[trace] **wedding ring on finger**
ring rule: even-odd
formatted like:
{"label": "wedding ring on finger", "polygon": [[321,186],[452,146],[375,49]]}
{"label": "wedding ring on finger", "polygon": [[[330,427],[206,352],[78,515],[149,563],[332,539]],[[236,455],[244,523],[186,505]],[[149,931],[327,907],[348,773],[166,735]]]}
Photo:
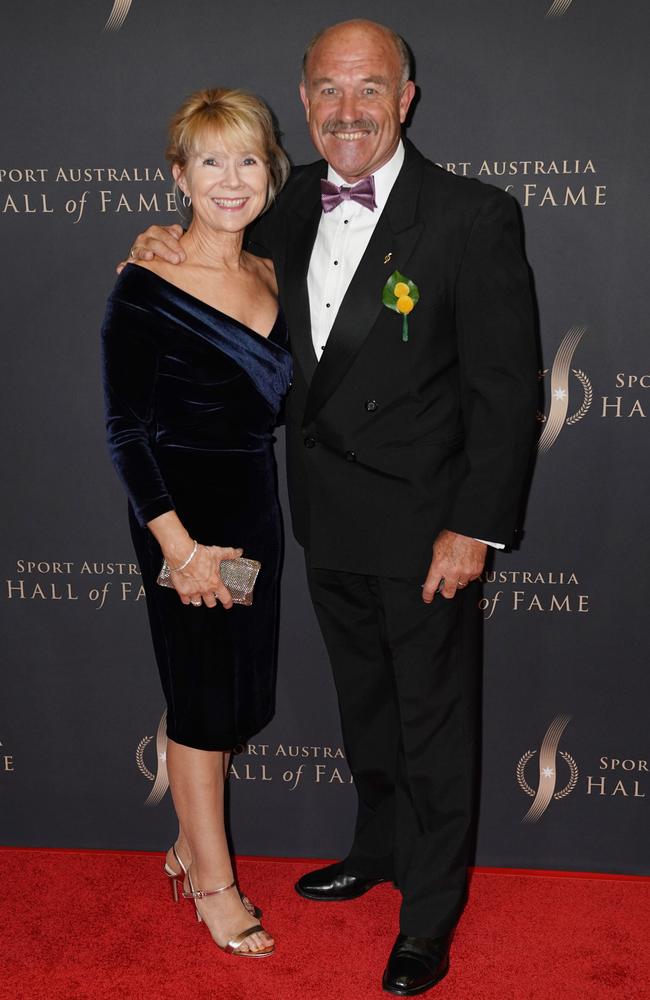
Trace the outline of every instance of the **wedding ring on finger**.
{"label": "wedding ring on finger", "polygon": [[197,607],[201,606],[202,602],[201,600],[195,601],[197,600],[191,600],[190,602],[192,606]]}
{"label": "wedding ring on finger", "polygon": [[467,585],[467,582],[457,581],[457,587],[462,589],[463,588]]}
{"label": "wedding ring on finger", "polygon": [[129,255],[129,259],[134,260],[136,260],[135,250],[136,248],[134,244],[130,250]]}
{"label": "wedding ring on finger", "polygon": [[442,577],[439,582],[436,592],[440,594],[443,590],[445,586],[445,579],[446,578]]}

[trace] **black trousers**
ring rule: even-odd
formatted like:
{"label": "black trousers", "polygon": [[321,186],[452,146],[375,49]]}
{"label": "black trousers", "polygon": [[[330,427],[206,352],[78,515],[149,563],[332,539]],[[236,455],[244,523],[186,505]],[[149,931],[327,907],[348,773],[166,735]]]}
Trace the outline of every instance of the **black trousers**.
{"label": "black trousers", "polygon": [[453,930],[463,909],[474,837],[476,756],[479,739],[478,709],[480,683],[481,625],[479,584],[471,584],[450,601],[437,595],[432,605],[423,604],[420,579],[394,579],[307,567],[312,599],[330,658],[339,700],[344,742],[359,799],[354,840],[345,864],[349,871],[369,877],[382,876],[393,879],[403,895],[399,930],[408,935],[433,936]]}

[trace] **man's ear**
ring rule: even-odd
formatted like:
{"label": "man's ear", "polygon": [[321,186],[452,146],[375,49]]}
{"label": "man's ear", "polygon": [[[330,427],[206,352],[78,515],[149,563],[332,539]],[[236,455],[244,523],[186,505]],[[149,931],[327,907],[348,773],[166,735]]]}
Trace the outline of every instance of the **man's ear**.
{"label": "man's ear", "polygon": [[400,122],[403,123],[406,119],[408,110],[416,92],[415,84],[409,80],[405,85],[400,96],[399,107],[400,105]]}
{"label": "man's ear", "polygon": [[305,109],[307,122],[309,122],[310,114],[310,103],[306,93],[306,90],[304,82],[301,82],[299,87],[300,97],[302,103]]}

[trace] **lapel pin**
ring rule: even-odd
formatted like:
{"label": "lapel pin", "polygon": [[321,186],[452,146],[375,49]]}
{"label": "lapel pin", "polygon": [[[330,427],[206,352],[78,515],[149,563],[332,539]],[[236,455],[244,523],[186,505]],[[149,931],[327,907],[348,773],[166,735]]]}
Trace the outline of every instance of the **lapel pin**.
{"label": "lapel pin", "polygon": [[385,255],[384,260],[384,264],[388,264],[390,261],[392,257],[392,252],[389,252]]}

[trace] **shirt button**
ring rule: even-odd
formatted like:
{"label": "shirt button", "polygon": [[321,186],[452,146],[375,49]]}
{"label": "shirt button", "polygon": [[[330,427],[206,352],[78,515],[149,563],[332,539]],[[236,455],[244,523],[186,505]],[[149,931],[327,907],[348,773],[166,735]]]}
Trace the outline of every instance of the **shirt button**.
{"label": "shirt button", "polygon": [[346,226],[349,222],[349,221],[347,218],[345,221],[344,219],[344,223]]}
{"label": "shirt button", "polygon": [[339,260],[334,260],[334,262],[333,262],[335,266],[337,266],[339,262],[337,261]]}
{"label": "shirt button", "polygon": [[356,453],[353,451],[347,451],[345,455],[345,457],[346,461],[351,462],[355,462],[356,460]]}
{"label": "shirt button", "polygon": [[367,412],[373,412],[377,410],[378,406],[377,402],[374,400],[367,400],[365,403],[365,408]]}
{"label": "shirt button", "polygon": [[328,303],[326,303],[326,307],[329,308],[331,307],[331,305],[328,301]]}
{"label": "shirt button", "polygon": [[309,436],[304,439],[304,446],[309,449],[315,447],[317,443],[315,437]]}

